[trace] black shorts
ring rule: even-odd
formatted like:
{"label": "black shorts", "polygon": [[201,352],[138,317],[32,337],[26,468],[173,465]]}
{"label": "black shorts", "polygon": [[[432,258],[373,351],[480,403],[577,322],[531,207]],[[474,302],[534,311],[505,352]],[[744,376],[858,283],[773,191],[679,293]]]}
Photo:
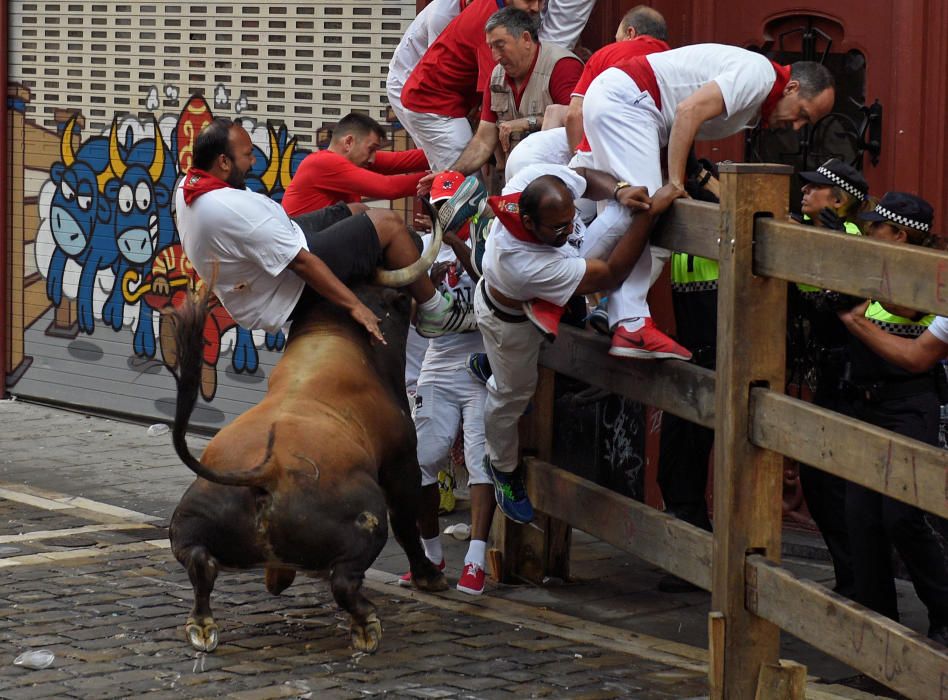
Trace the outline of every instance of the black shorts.
{"label": "black shorts", "polygon": [[[321,259],[334,274],[347,286],[372,279],[382,262],[382,248],[374,225],[366,212],[353,216],[346,204],[340,203],[327,208],[292,218],[303,230],[309,251]],[[290,317],[292,321],[302,309],[322,300],[321,296],[307,284]]]}

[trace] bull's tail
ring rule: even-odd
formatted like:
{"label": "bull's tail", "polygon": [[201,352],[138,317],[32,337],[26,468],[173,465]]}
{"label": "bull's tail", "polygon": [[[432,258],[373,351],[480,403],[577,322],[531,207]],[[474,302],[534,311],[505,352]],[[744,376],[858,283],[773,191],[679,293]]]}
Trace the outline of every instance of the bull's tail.
{"label": "bull's tail", "polygon": [[177,390],[174,424],[172,434],[174,448],[182,462],[201,478],[224,485],[258,487],[266,485],[268,471],[267,467],[272,455],[275,433],[271,427],[265,456],[259,464],[245,472],[218,472],[205,465],[190,452],[186,439],[187,428],[196,403],[201,382],[204,344],[204,326],[209,313],[209,294],[207,285],[204,291],[194,294],[187,294],[185,302],[171,313],[177,353],[177,371],[175,375]]}

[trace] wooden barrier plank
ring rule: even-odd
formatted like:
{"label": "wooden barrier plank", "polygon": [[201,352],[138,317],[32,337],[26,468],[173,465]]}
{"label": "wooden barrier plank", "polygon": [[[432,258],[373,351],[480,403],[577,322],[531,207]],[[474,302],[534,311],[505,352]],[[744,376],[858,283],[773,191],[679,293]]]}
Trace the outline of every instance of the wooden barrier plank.
{"label": "wooden barrier plank", "polygon": [[719,254],[719,232],[720,210],[717,204],[682,199],[676,201],[670,210],[663,217],[652,238],[655,243],[671,250],[683,251],[706,258],[717,259]]}
{"label": "wooden barrier plank", "polygon": [[551,344],[545,344],[541,351],[540,364],[570,377],[578,379],[615,394],[662,409],[705,427],[714,427],[714,372],[685,362],[670,360],[656,361],[632,361],[608,356],[609,341],[601,335],[561,325],[557,340]]}
{"label": "wooden barrier plank", "polygon": [[778,452],[801,462],[824,470],[942,517],[948,518],[948,451],[934,447],[883,429],[763,388],[752,390],[751,409],[751,440],[755,445]]}
{"label": "wooden barrier plank", "polygon": [[756,274],[805,283],[880,301],[888,301],[922,311],[928,311],[948,316],[948,256],[944,252],[908,245],[897,245],[860,237],[825,232],[817,228],[794,224],[778,218],[760,221],[757,226],[753,268]]}
{"label": "wooden barrier plank", "polygon": [[696,527],[540,460],[527,458],[527,490],[535,509],[545,513],[554,513],[562,520],[594,537],[656,565],[707,590],[711,586],[710,566],[712,551],[711,535]]}
{"label": "wooden barrier plank", "polygon": [[922,700],[948,700],[948,654],[919,635],[891,620],[851,602],[814,582],[802,580],[758,555],[747,557],[747,607],[753,613],[771,621],[795,636],[910,698]]}
{"label": "wooden barrier plank", "polygon": [[778,662],[779,628],[747,612],[744,606],[746,552],[758,550],[777,562],[780,556],[781,526],[782,456],[756,447],[748,439],[750,389],[754,384],[784,387],[787,285],[783,281],[752,275],[755,223],[764,212],[781,220],[787,216],[790,167],[774,165],[725,164],[720,167],[722,185],[720,267],[718,292],[717,379],[715,425],[714,540],[712,610],[722,612],[726,618],[724,653],[724,696],[731,700],[754,700],[759,667]]}

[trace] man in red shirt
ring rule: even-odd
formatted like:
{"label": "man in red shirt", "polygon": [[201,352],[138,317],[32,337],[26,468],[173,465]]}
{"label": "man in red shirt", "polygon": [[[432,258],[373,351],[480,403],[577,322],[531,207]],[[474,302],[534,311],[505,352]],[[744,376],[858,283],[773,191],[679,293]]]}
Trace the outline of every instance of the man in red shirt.
{"label": "man in red shirt", "polygon": [[493,70],[482,100],[481,121],[475,134],[451,169],[471,174],[485,164],[499,143],[506,155],[517,142],[514,138],[540,129],[546,107],[552,104],[568,105],[575,84],[583,70],[583,63],[571,52],[555,45],[539,44],[537,18],[511,6],[493,14],[485,25],[486,42],[497,65]]}
{"label": "man in red shirt", "polygon": [[570,150],[579,150],[586,153],[590,150],[583,133],[582,108],[585,93],[593,79],[605,70],[625,60],[669,49],[667,42],[667,27],[663,16],[657,11],[647,6],[639,5],[628,11],[621,21],[616,34],[616,42],[608,45],[595,52],[586,64],[581,76],[573,89],[566,118],[566,134]]}
{"label": "man in red shirt", "polygon": [[478,94],[485,91],[494,63],[490,50],[485,41],[484,29],[487,21],[494,12],[506,6],[516,7],[538,16],[544,0],[473,0],[444,30],[426,52],[407,80],[401,95],[404,112],[403,125],[418,145],[424,150],[433,170],[444,170],[455,162],[472,137],[472,131],[466,117],[480,102]]}
{"label": "man in red shirt", "polygon": [[307,156],[300,165],[282,199],[283,207],[291,217],[325,208],[339,202],[358,203],[365,199],[396,199],[415,195],[417,183],[426,173],[428,163],[421,148],[400,152],[379,151],[380,146],[386,137],[384,129],[372,118],[359,113],[351,113],[338,121],[328,148]]}

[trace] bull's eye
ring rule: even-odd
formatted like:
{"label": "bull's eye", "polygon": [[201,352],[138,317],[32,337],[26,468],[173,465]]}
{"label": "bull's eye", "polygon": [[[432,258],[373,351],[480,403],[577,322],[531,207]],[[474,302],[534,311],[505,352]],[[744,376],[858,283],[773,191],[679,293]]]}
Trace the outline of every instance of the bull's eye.
{"label": "bull's eye", "polygon": [[87,195],[85,196],[81,195],[77,197],[77,204],[81,210],[86,211],[91,207],[92,197]]}
{"label": "bull's eye", "polygon": [[147,182],[140,182],[135,189],[135,198],[136,206],[141,210],[147,210],[151,202],[151,189]]}
{"label": "bull's eye", "polygon": [[127,214],[131,211],[134,201],[132,188],[127,184],[120,187],[118,194],[118,203],[120,211]]}
{"label": "bull's eye", "polygon": [[60,187],[63,196],[67,202],[73,200],[76,195],[74,190],[64,181],[62,181]]}

